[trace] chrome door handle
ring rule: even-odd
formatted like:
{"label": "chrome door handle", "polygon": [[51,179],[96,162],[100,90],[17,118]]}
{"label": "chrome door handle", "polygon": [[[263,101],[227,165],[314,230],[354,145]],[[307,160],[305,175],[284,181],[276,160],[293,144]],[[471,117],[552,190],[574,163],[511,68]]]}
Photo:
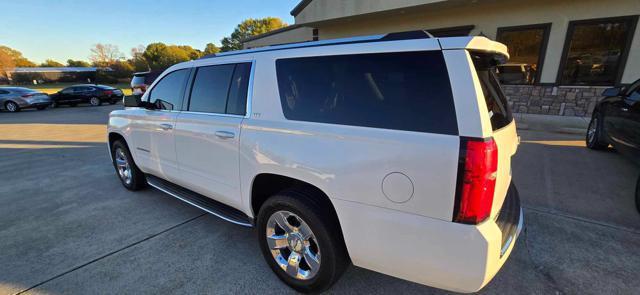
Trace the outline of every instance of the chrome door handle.
{"label": "chrome door handle", "polygon": [[216,131],[215,134],[218,138],[225,139],[231,139],[235,137],[235,134],[231,132],[225,131]]}
{"label": "chrome door handle", "polygon": [[173,129],[173,126],[170,124],[163,123],[165,124],[160,124],[161,129],[166,131],[169,130]]}

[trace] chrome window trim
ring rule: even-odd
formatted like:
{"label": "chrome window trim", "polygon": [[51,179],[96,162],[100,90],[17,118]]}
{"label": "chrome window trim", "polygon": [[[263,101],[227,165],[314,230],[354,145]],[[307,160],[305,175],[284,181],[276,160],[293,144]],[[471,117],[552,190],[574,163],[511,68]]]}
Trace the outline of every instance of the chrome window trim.
{"label": "chrome window trim", "polygon": [[189,114],[206,115],[213,116],[226,117],[245,118],[245,116],[241,115],[231,114],[215,113],[203,112],[185,111],[179,111],[180,113]]}

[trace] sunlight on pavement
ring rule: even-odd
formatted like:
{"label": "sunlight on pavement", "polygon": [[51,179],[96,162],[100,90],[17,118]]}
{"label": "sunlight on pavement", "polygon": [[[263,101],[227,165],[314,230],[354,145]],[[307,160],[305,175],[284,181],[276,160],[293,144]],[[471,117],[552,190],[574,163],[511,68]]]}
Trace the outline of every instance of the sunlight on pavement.
{"label": "sunlight on pavement", "polygon": [[12,141],[12,144],[21,144],[15,141],[29,141],[28,145],[38,145],[38,142],[42,142],[42,144],[68,143],[101,143],[106,142],[106,125],[100,124],[0,124],[1,131],[0,134],[0,141]]}
{"label": "sunlight on pavement", "polygon": [[522,143],[528,143],[545,145],[556,146],[569,146],[580,147],[584,147],[586,146],[584,140],[533,140],[531,141],[522,141]]}

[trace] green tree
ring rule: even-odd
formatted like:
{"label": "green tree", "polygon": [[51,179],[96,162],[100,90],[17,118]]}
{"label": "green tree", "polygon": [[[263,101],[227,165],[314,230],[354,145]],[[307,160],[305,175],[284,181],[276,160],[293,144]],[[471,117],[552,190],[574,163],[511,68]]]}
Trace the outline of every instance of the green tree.
{"label": "green tree", "polygon": [[89,67],[91,66],[90,63],[86,62],[87,61],[69,59],[67,61],[67,66],[70,67]]}
{"label": "green tree", "polygon": [[265,33],[274,30],[288,26],[281,19],[273,17],[265,17],[267,18],[257,19],[250,18],[237,25],[232,34],[228,37],[223,38],[221,41],[222,44],[221,51],[229,51],[242,49],[242,40],[243,40],[249,37]]}
{"label": "green tree", "polygon": [[44,62],[40,64],[40,67],[64,67],[64,64],[58,62],[52,59],[48,59]]}
{"label": "green tree", "polygon": [[36,64],[24,57],[21,52],[16,50],[9,47],[0,45],[0,52],[3,52],[5,55],[10,57],[15,67],[34,67],[37,65]]}
{"label": "green tree", "polygon": [[203,55],[208,55],[215,54],[219,52],[220,52],[220,48],[216,46],[216,45],[212,43],[207,43],[203,53]]}
{"label": "green tree", "polygon": [[196,50],[189,46],[166,45],[166,44],[159,42],[155,43],[149,44],[142,55],[148,64],[151,70],[163,70],[177,63],[191,60],[199,58],[202,54],[199,50]]}
{"label": "green tree", "polygon": [[132,64],[127,61],[120,61],[118,60],[109,66],[113,71],[112,73],[111,71],[111,76],[118,79],[123,78],[131,78],[132,75],[134,71],[134,68]]}
{"label": "green tree", "polygon": [[128,60],[130,61],[129,62],[133,67],[135,72],[141,72],[148,71],[149,69],[149,65],[144,56],[143,56],[145,49],[144,45],[139,45],[139,46],[131,49],[131,54],[132,58]]}

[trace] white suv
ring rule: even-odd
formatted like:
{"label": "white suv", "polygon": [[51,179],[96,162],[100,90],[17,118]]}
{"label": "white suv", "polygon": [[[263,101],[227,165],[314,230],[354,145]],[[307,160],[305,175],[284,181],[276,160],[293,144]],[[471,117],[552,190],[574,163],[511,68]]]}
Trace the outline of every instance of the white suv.
{"label": "white suv", "polygon": [[141,99],[125,98],[126,109],[111,112],[108,127],[109,145],[114,165],[124,186],[134,191],[147,184],[230,222],[257,229],[258,240],[266,261],[281,280],[298,291],[313,292],[328,289],[351,264],[411,281],[453,291],[474,292],[486,285],[504,264],[523,225],[518,195],[511,181],[511,159],[519,145],[515,124],[495,74],[495,67],[508,59],[507,47],[482,37],[433,38],[423,32],[408,32],[383,35],[293,44],[230,52],[172,66],[156,79]]}

